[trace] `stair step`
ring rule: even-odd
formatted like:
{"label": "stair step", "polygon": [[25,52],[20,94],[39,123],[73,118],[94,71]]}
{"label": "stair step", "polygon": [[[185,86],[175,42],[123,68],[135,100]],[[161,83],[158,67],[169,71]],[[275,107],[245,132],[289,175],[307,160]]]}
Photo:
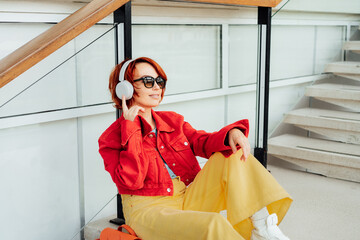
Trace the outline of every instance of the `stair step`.
{"label": "stair step", "polygon": [[324,83],[322,84],[318,84],[307,87],[306,92],[305,90],[305,95],[310,97],[314,97],[323,101],[330,102],[330,103],[349,108],[356,111],[360,111],[360,86],[348,85],[328,83]]}
{"label": "stair step", "polygon": [[338,111],[328,110],[323,109],[305,108],[297,109],[290,112],[285,115],[284,122],[289,124],[293,124],[304,129],[326,136],[332,140],[355,144],[360,144],[360,114],[358,113]]}
{"label": "stair step", "polygon": [[85,226],[84,231],[84,239],[86,240],[90,240],[99,239],[101,231],[106,228],[110,228],[117,229],[118,227],[119,226],[109,222],[111,221],[109,220],[116,218],[116,215],[114,215],[104,218],[91,222]]}
{"label": "stair step", "polygon": [[343,48],[345,50],[350,50],[352,51],[360,54],[360,41],[347,41],[349,42],[345,42]]}
{"label": "stair step", "polygon": [[326,65],[324,72],[329,72],[334,74],[340,76],[360,81],[360,62],[356,62],[348,61],[346,62],[337,62],[331,63]]}
{"label": "stair step", "polygon": [[269,139],[268,146],[268,153],[275,156],[307,169],[307,171],[318,173],[331,177],[360,182],[360,149],[358,145],[348,144],[326,140],[316,139],[286,134]]}

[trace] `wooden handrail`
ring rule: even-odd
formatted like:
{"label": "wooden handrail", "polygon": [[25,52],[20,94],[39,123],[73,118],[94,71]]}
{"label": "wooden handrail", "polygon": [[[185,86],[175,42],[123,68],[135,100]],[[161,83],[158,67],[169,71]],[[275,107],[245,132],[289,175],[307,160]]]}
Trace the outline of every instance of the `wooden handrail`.
{"label": "wooden handrail", "polygon": [[212,3],[224,4],[235,5],[241,5],[254,6],[271,7],[275,7],[283,0],[182,0],[184,1],[193,2]]}
{"label": "wooden handrail", "polygon": [[[30,41],[7,56],[0,60],[0,88],[2,87],[45,58],[95,24],[110,14],[129,1],[130,0],[94,0],[77,11],[54,26]],[[183,0],[185,1],[194,2],[213,3],[237,5],[244,5],[270,7],[275,7],[283,0]]]}
{"label": "wooden handrail", "polygon": [[94,0],[57,24],[33,39],[4,58],[0,62],[0,88],[2,87],[33,66],[67,43],[98,22],[110,14],[129,1],[130,0]]}

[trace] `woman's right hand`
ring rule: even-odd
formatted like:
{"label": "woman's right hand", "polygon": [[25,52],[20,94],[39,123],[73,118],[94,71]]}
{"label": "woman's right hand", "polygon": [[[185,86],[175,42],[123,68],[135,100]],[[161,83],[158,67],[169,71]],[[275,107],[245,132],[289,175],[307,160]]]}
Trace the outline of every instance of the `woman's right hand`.
{"label": "woman's right hand", "polygon": [[126,104],[125,96],[123,96],[122,99],[122,105],[123,115],[126,120],[134,121],[135,117],[139,114],[139,111],[144,112],[145,112],[145,109],[139,106],[135,105],[131,106],[129,110]]}

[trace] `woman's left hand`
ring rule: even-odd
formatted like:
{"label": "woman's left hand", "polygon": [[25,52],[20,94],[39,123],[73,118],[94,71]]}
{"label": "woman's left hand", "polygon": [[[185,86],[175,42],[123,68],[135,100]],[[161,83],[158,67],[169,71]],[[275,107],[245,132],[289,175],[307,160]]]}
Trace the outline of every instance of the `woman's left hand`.
{"label": "woman's left hand", "polygon": [[239,145],[241,148],[243,152],[241,159],[242,161],[246,161],[250,153],[250,144],[247,137],[242,133],[242,131],[236,128],[232,129],[231,129],[228,134],[229,138],[229,144],[234,154],[235,152],[236,154],[237,150],[236,145]]}

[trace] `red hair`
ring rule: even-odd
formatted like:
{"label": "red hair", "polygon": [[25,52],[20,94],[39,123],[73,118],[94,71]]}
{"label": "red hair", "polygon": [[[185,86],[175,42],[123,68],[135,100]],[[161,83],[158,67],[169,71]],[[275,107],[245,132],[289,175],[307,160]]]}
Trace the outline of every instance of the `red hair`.
{"label": "red hair", "polygon": [[[135,68],[136,64],[142,62],[149,63],[154,68],[158,75],[164,79],[166,81],[167,81],[167,77],[164,71],[158,63],[151,59],[146,57],[139,57],[129,64],[126,70],[124,75],[125,79],[129,81],[133,86],[134,82],[134,76]],[[118,109],[122,109],[122,100],[117,97],[115,89],[117,84],[119,83],[119,74],[121,69],[125,62],[129,60],[130,59],[126,59],[119,64],[115,66],[110,75],[109,80],[109,90],[111,94],[113,102],[115,103],[115,107]],[[132,99],[126,100],[127,107],[131,107],[134,101],[133,97]],[[165,88],[162,89],[161,100],[162,100],[164,96]],[[134,95],[137,95],[135,88],[134,90]]]}

